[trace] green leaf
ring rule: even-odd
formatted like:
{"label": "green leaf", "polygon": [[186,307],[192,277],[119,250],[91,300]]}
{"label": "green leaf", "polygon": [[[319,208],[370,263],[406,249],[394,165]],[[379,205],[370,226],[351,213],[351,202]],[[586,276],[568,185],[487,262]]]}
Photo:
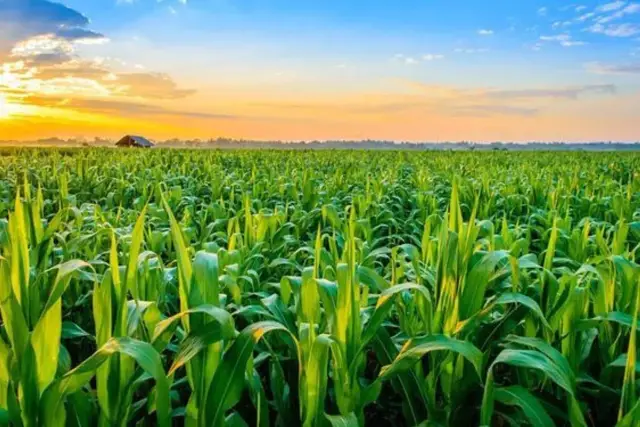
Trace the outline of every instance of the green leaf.
{"label": "green leaf", "polygon": [[325,414],[326,419],[328,420],[332,427],[359,427],[358,420],[356,416],[353,412],[345,416],[341,415],[331,415]]}
{"label": "green leaf", "polygon": [[364,349],[368,343],[375,335],[390,312],[393,307],[394,296],[405,291],[414,291],[423,297],[429,310],[428,317],[431,318],[431,297],[427,288],[422,285],[407,283],[405,284],[396,285],[385,290],[381,293],[377,301],[375,309],[373,314],[366,325],[362,333],[362,337],[360,345],[360,352]]}
{"label": "green leaf", "polygon": [[368,286],[374,292],[381,292],[389,288],[390,284],[381,276],[373,269],[362,266],[358,266],[357,269],[358,278],[360,282]]}
{"label": "green leaf", "polygon": [[169,382],[165,374],[160,356],[150,344],[132,339],[127,337],[111,339],[102,347],[77,367],[49,385],[42,396],[40,414],[43,425],[52,426],[65,426],[65,414],[64,403],[65,397],[78,391],[92,379],[98,368],[114,354],[119,353],[133,358],[145,372],[155,379],[155,384],[157,424],[163,427],[169,427],[171,423],[170,413]]}
{"label": "green leaf", "polygon": [[225,353],[221,363],[215,373],[214,377],[207,394],[207,404],[201,409],[200,420],[207,425],[216,427],[223,425],[225,412],[233,407],[240,399],[245,382],[244,377],[248,361],[252,354],[255,346],[266,334],[277,331],[285,332],[290,335],[295,344],[296,350],[300,361],[298,342],[284,325],[271,321],[263,321],[251,325],[244,329],[236,338],[231,346]]}
{"label": "green leaf", "polygon": [[144,231],[145,217],[147,209],[146,204],[139,215],[134,227],[131,237],[131,241],[129,249],[129,255],[125,278],[125,286],[132,294],[136,300],[139,299],[139,293],[136,284],[137,268],[137,264],[144,236]]}
{"label": "green leaf", "polygon": [[232,321],[223,323],[213,322],[209,323],[198,330],[191,333],[183,340],[170,368],[167,375],[172,375],[176,370],[183,366],[213,343],[223,340],[232,339],[235,335],[235,331]]}
{"label": "green leaf", "polygon": [[38,385],[40,392],[44,390],[54,378],[57,370],[62,326],[61,318],[62,316],[62,304],[59,298],[53,306],[48,309],[38,322],[31,336],[31,342],[33,347],[37,365]]}
{"label": "green leaf", "polygon": [[483,356],[482,352],[469,342],[459,340],[442,335],[429,335],[421,337],[410,339],[403,347],[398,355],[392,364],[382,367],[379,375],[379,379],[387,379],[399,373],[410,369],[425,355],[433,351],[449,351],[459,354],[471,363],[480,378],[482,378]]}
{"label": "green leaf", "polygon": [[164,348],[169,339],[166,335],[173,332],[177,322],[186,316],[194,314],[205,314],[217,323],[221,329],[221,332],[224,337],[233,336],[233,332],[235,328],[232,316],[226,310],[210,305],[201,305],[201,306],[190,309],[158,322],[155,328],[151,341],[156,348]]}
{"label": "green leaf", "polygon": [[64,321],[62,324],[61,339],[70,339],[86,337],[93,337],[89,333],[82,329],[80,326],[73,322],[68,321]]}
{"label": "green leaf", "polygon": [[556,425],[546,412],[539,400],[526,389],[518,385],[496,388],[494,391],[494,398],[498,401],[506,405],[519,407],[527,418],[532,427],[553,427]]}

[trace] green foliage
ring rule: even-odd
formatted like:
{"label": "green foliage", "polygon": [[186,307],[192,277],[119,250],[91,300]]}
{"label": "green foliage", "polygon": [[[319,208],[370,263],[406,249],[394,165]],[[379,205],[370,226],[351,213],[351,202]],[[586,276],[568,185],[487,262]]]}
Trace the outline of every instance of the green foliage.
{"label": "green foliage", "polygon": [[68,150],[6,150],[0,158],[0,425],[28,426],[291,426],[318,427],[378,425],[411,426],[636,426],[640,424],[637,346],[640,303],[640,156],[626,153],[492,153],[307,151]]}

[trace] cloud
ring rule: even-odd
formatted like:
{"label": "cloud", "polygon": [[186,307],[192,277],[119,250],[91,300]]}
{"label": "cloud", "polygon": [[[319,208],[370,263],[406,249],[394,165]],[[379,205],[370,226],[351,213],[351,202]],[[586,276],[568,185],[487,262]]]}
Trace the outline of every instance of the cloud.
{"label": "cloud", "polygon": [[535,89],[513,90],[496,90],[487,92],[486,96],[490,98],[499,99],[536,99],[534,98],[569,99],[574,100],[579,98],[579,96],[590,93],[597,94],[612,94],[616,93],[616,86],[611,84],[604,85],[587,85],[567,88],[553,89]]}
{"label": "cloud", "polygon": [[583,22],[588,20],[596,16],[596,13],[592,12],[588,12],[576,18],[576,21]]}
{"label": "cloud", "polygon": [[485,48],[458,48],[454,49],[455,54],[456,53],[465,53],[469,54],[484,53],[489,51],[489,49]]}
{"label": "cloud", "polygon": [[118,101],[101,99],[80,99],[50,96],[30,96],[25,99],[28,104],[42,107],[57,108],[71,110],[76,110],[82,112],[112,115],[131,116],[141,116],[145,117],[156,116],[176,116],[190,118],[234,120],[242,117],[236,115],[201,112],[180,111],[165,108],[160,106],[143,103]]}
{"label": "cloud", "polygon": [[0,5],[0,19],[4,22],[12,21],[19,22],[24,29],[33,33],[41,33],[52,32],[62,27],[86,27],[89,23],[89,19],[80,13],[60,3],[44,0],[4,0]]}
{"label": "cloud", "polygon": [[482,36],[494,35],[494,31],[490,29],[479,29],[477,33]]}
{"label": "cloud", "polygon": [[[33,100],[39,97],[64,97],[66,105],[80,106],[86,109],[89,105],[82,105],[83,100],[100,98],[103,107],[108,106],[113,109],[102,108],[105,112],[114,113],[117,105],[124,105],[131,112],[153,114],[170,114],[167,110],[145,106],[140,100],[173,100],[192,95],[194,90],[181,88],[170,76],[162,73],[114,71],[114,65],[121,70],[124,65],[121,61],[100,59],[90,60],[79,57],[77,53],[77,45],[104,43],[109,41],[106,36],[89,28],[89,19],[79,12],[61,4],[46,0],[0,0],[0,26],[2,33],[0,40],[0,93],[12,93],[13,97],[23,100]],[[91,105],[98,105],[94,99]]]}
{"label": "cloud", "polygon": [[[324,110],[337,111],[344,115],[348,114],[363,115],[377,115],[406,114],[412,112],[418,112],[436,114],[453,117],[524,116],[523,117],[535,115],[539,109],[531,107],[491,104],[482,99],[463,90],[435,88],[429,89],[435,93],[429,96],[409,96],[391,95],[384,100],[359,99],[348,101],[343,101],[339,104],[327,103],[265,103],[253,105],[271,110],[285,109],[299,112],[306,110],[307,114]],[[450,95],[445,94],[450,91]]]}
{"label": "cloud", "polygon": [[588,63],[585,67],[588,71],[597,74],[640,74],[640,63],[620,64],[610,64],[592,63]]}
{"label": "cloud", "polygon": [[583,5],[580,5],[575,8],[575,11],[579,13],[587,9],[587,6]]}
{"label": "cloud", "polygon": [[176,82],[168,75],[161,73],[122,73],[116,75],[117,84],[122,85],[126,87],[125,94],[131,96],[159,99],[175,99],[182,98],[194,94],[195,90],[178,88]]}
{"label": "cloud", "polygon": [[554,42],[558,42],[561,46],[565,47],[569,47],[580,46],[586,43],[581,41],[573,40],[571,35],[564,33],[566,34],[562,34],[551,36],[541,36],[539,41]]}
{"label": "cloud", "polygon": [[397,62],[401,62],[408,65],[415,65],[421,62],[427,62],[444,59],[444,55],[438,54],[425,54],[420,57],[408,56],[402,53],[394,55],[393,60]]}
{"label": "cloud", "polygon": [[73,44],[63,39],[58,38],[51,34],[46,34],[32,37],[17,43],[11,50],[11,56],[16,57],[26,57],[35,56],[43,54],[64,54],[69,55],[74,52]]}
{"label": "cloud", "polygon": [[540,110],[536,108],[499,105],[479,105],[471,105],[456,107],[452,109],[452,112],[456,112],[460,115],[466,116],[485,117],[497,115],[518,116],[535,116]]}
{"label": "cloud", "polygon": [[106,38],[101,34],[96,32],[81,28],[63,28],[65,27],[59,29],[55,32],[55,36],[71,41],[90,43],[95,41],[104,42]]}
{"label": "cloud", "polygon": [[626,2],[624,1],[618,0],[620,1],[616,1],[604,4],[598,7],[596,10],[600,12],[609,12],[617,10],[625,6]]}
{"label": "cloud", "polygon": [[546,16],[548,12],[548,8],[546,7],[541,7],[537,10],[537,14],[541,16]]}
{"label": "cloud", "polygon": [[101,34],[85,29],[89,24],[89,19],[83,14],[60,3],[46,0],[2,0],[0,4],[0,26],[2,30],[2,36],[0,42],[0,60],[15,43],[35,36],[46,35],[51,35],[57,38],[71,42],[91,39],[96,40],[104,38]]}
{"label": "cloud", "polygon": [[78,77],[104,81],[113,80],[115,75],[99,63],[85,60],[72,59],[70,60],[53,64],[47,67],[38,67],[36,71],[35,77],[42,80],[46,80],[63,77]]}
{"label": "cloud", "polygon": [[634,3],[628,5],[623,8],[618,10],[611,14],[597,18],[595,21],[598,23],[605,24],[624,17],[626,16],[635,14],[640,12],[640,4]]}
{"label": "cloud", "polygon": [[600,23],[597,23],[588,28],[588,30],[593,33],[603,34],[612,37],[631,37],[640,34],[640,25],[636,24],[629,23],[615,24],[604,25]]}
{"label": "cloud", "polygon": [[616,87],[612,85],[588,85],[573,87],[500,90],[489,88],[462,88],[447,86],[429,85],[413,81],[402,81],[403,85],[409,88],[411,92],[387,93],[383,95],[363,95],[337,101],[298,102],[292,103],[278,102],[254,104],[251,106],[267,109],[271,111],[286,110],[286,114],[318,115],[328,111],[346,117],[350,115],[393,115],[414,116],[418,114],[428,114],[452,117],[479,117],[508,116],[529,117],[534,116],[545,109],[562,101],[574,102],[583,95],[591,94],[598,95],[607,95],[615,93]]}
{"label": "cloud", "polygon": [[0,77],[0,89],[7,87],[10,75],[13,89],[21,90],[26,93],[35,93],[82,94],[88,96],[104,96],[172,100],[186,97],[196,92],[190,89],[181,89],[171,77],[162,73],[141,72],[135,73],[114,73],[99,62],[73,59],[53,53],[44,53],[36,56],[30,56],[24,60],[19,61],[5,72],[7,83]]}
{"label": "cloud", "polygon": [[67,63],[73,61],[73,57],[67,52],[48,52],[44,53],[40,53],[31,55],[26,58],[21,58],[27,66],[32,67],[39,69],[58,66],[56,65]]}
{"label": "cloud", "polygon": [[572,25],[572,22],[570,21],[557,21],[553,23],[552,26],[553,29],[557,29],[563,27],[567,27]]}

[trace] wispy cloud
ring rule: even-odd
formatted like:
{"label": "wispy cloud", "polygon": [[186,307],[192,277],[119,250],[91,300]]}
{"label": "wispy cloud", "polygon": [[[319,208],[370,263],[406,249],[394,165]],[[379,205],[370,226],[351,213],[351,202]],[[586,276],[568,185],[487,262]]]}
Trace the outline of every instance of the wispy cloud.
{"label": "wispy cloud", "polygon": [[640,63],[616,64],[604,64],[595,62],[597,63],[590,63],[586,64],[585,68],[590,72],[597,74],[640,74]]}
{"label": "wispy cloud", "polygon": [[456,53],[462,53],[471,54],[484,53],[489,52],[489,48],[457,48],[453,50]]}
{"label": "wispy cloud", "polygon": [[617,10],[623,8],[626,4],[626,2],[621,0],[617,0],[619,1],[615,1],[601,5],[596,10],[600,12],[609,12]]}
{"label": "wispy cloud", "polygon": [[546,16],[548,13],[548,8],[546,7],[541,7],[537,10],[537,14],[541,16]]}
{"label": "wispy cloud", "polygon": [[557,21],[553,23],[552,26],[553,29],[557,29],[570,26],[573,24],[571,21]]}
{"label": "wispy cloud", "polygon": [[400,62],[409,65],[414,65],[418,64],[422,62],[427,62],[439,60],[444,59],[444,55],[440,54],[426,54],[415,56],[410,56],[400,53],[393,56],[393,61]]}
{"label": "wispy cloud", "polygon": [[596,13],[592,12],[588,12],[577,17],[576,20],[576,21],[580,22],[584,22],[596,16]]}
{"label": "wispy cloud", "polygon": [[493,35],[494,33],[494,31],[490,29],[481,29],[477,31],[478,34],[482,36],[486,36]]}
{"label": "wispy cloud", "polygon": [[577,40],[573,40],[572,35],[566,34],[562,34],[550,36],[541,36],[539,41],[548,42],[555,42],[559,43],[562,47],[568,47],[581,46],[585,44],[585,42]]}
{"label": "wispy cloud", "polygon": [[116,115],[150,117],[155,116],[172,116],[188,118],[217,119],[233,120],[241,117],[250,118],[246,117],[228,114],[222,114],[203,112],[194,112],[179,110],[174,110],[155,105],[145,103],[120,101],[100,99],[79,99],[51,96],[30,96],[25,99],[28,104],[42,107],[57,108],[68,110],[74,110],[86,113],[92,113]]}
{"label": "wispy cloud", "polygon": [[631,23],[627,23],[613,24],[605,25],[600,23],[596,23],[588,28],[589,31],[593,33],[603,34],[612,37],[631,37],[640,34],[640,25]]}
{"label": "wispy cloud", "polygon": [[604,85],[588,85],[564,88],[542,89],[507,90],[496,90],[487,92],[486,96],[491,98],[506,99],[525,99],[548,98],[555,98],[576,100],[581,95],[592,93],[593,94],[612,94],[616,93],[616,86],[611,84]]}
{"label": "wispy cloud", "polygon": [[598,17],[595,21],[602,24],[608,23],[625,17],[626,16],[635,14],[640,12],[640,4],[633,3],[615,11],[615,12],[607,15]]}

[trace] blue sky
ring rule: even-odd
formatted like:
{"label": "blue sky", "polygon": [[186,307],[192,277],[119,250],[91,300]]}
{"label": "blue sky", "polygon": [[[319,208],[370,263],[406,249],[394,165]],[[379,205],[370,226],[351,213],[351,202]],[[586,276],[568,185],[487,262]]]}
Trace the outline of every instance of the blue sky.
{"label": "blue sky", "polygon": [[[185,3],[174,0],[95,1],[90,4],[76,0],[68,2],[69,6],[82,8],[92,20],[92,27],[118,38],[139,40],[141,44],[195,51],[187,60],[195,66],[202,65],[196,54],[207,55],[219,60],[222,68],[235,64],[239,69],[248,64],[259,64],[267,68],[280,66],[290,68],[313,66],[352,66],[361,65],[369,67],[366,77],[387,73],[390,68],[399,76],[420,77],[426,80],[453,81],[462,73],[469,83],[518,83],[520,76],[510,71],[513,67],[533,81],[546,82],[551,76],[559,83],[571,83],[589,62],[623,62],[630,59],[640,44],[640,13],[628,13],[604,26],[619,30],[620,25],[627,25],[636,36],[615,37],[590,30],[595,25],[593,18],[611,16],[635,4],[627,2],[607,13],[598,11],[598,7],[613,8],[617,3],[584,2],[564,5],[534,1],[377,1],[233,1],[189,0]],[[149,56],[150,65],[161,66],[189,76],[188,67],[166,63],[166,57],[159,53]],[[421,65],[424,57],[432,58],[429,70],[418,67],[400,67],[400,65]],[[451,64],[460,66],[452,75]],[[599,80],[585,75],[586,80]],[[133,60],[137,53],[127,55]]]}
{"label": "blue sky", "polygon": [[[78,95],[75,89],[65,96],[78,106],[117,101],[124,108],[97,111],[127,118],[127,103],[160,105],[179,116],[180,111],[191,107],[215,116],[250,118],[254,123],[202,123],[201,136],[217,133],[275,138],[377,137],[368,133],[380,128],[381,137],[416,140],[463,137],[463,133],[440,130],[432,135],[418,124],[438,121],[439,115],[470,126],[472,137],[529,139],[513,130],[518,126],[536,131],[530,138],[578,140],[590,136],[625,140],[640,139],[635,127],[639,114],[631,107],[640,97],[640,1],[583,1],[574,3],[524,0],[514,1],[343,1],[127,0],[66,0],[63,6],[48,0],[0,0],[0,21],[11,24],[8,34],[0,34],[0,64],[33,55],[23,48],[18,59],[15,46],[31,38],[51,34],[61,42],[46,54],[47,64],[38,64],[41,76],[65,66],[64,60],[103,72],[102,80],[123,82],[117,86],[96,81],[99,90]],[[603,119],[610,115],[610,121],[589,131],[578,124],[595,117]],[[384,115],[385,127],[362,112],[372,110]],[[60,28],[86,31],[87,40],[62,32]],[[141,108],[134,108],[135,117],[153,124],[151,114],[140,117]],[[31,87],[46,87],[47,81],[34,74],[39,83]],[[75,83],[91,86],[82,73]],[[567,116],[565,122],[557,123],[558,114]],[[278,126],[262,123],[277,118]],[[336,133],[321,131],[333,125]],[[58,63],[50,63],[53,56],[62,58]],[[482,121],[476,112],[482,109]]]}

